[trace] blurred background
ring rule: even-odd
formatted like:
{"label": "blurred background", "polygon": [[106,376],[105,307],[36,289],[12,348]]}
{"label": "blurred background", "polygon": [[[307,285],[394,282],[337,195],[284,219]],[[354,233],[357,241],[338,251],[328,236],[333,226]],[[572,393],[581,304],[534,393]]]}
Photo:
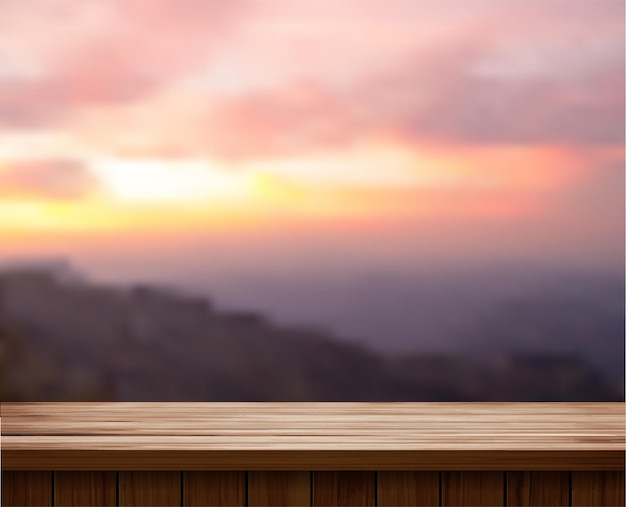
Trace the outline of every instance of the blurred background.
{"label": "blurred background", "polygon": [[194,0],[3,0],[0,4],[0,401],[624,401],[625,266],[625,97],[624,1],[411,0],[381,1]]}

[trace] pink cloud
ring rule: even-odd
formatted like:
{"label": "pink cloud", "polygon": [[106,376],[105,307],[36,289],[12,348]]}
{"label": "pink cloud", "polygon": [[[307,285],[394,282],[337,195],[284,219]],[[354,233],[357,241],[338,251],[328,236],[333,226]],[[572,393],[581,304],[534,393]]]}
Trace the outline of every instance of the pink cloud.
{"label": "pink cloud", "polygon": [[78,160],[66,159],[49,160],[43,159],[33,159],[31,160],[18,160],[5,162],[0,165],[0,198],[11,198],[76,199],[86,196],[98,188],[99,184],[94,175],[88,171],[84,165]]}
{"label": "pink cloud", "polygon": [[62,0],[51,2],[26,0],[18,2],[3,2],[0,11],[0,125],[24,127],[57,124],[76,108],[86,104],[131,101],[153,90],[167,85],[195,67],[206,65],[214,51],[216,42],[225,32],[239,10],[234,2],[220,2],[161,0],[138,1],[118,0]]}
{"label": "pink cloud", "polygon": [[[31,126],[54,123],[87,104],[111,107],[113,119],[91,117],[101,140],[116,147],[124,137],[143,138],[131,148],[138,154],[194,156],[203,154],[225,159],[289,155],[362,141],[380,135],[393,135],[409,143],[492,144],[622,144],[624,136],[624,87],[623,4],[611,1],[581,2],[397,2],[392,5],[369,1],[332,3],[263,1],[232,2],[157,0],[141,1],[113,0],[41,2],[4,2],[0,25],[0,92],[0,124]],[[147,102],[142,114],[127,113],[122,106],[139,104],[153,93],[166,88],[186,102],[180,112],[173,103]]]}

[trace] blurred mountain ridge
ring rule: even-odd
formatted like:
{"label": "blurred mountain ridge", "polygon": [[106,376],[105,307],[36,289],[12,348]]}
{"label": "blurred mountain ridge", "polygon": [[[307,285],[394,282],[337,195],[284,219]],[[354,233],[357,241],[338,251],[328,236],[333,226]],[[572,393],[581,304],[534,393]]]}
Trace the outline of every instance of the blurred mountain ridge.
{"label": "blurred mountain ridge", "polygon": [[511,355],[496,348],[499,327],[508,317],[483,327],[494,336],[482,336],[484,351],[493,348],[493,354],[445,353],[382,352],[338,338],[324,329],[280,324],[257,312],[217,309],[210,299],[166,287],[143,285],[120,287],[90,283],[82,277],[66,277],[67,271],[37,267],[8,268],[0,272],[0,401],[453,401],[624,401],[623,385],[617,385],[577,354],[565,351],[543,351],[523,350]]}

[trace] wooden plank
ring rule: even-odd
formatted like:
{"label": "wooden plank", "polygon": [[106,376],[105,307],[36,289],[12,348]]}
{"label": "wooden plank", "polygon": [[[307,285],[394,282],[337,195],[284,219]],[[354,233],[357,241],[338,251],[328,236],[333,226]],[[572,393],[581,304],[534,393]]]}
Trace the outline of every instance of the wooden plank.
{"label": "wooden plank", "polygon": [[159,507],[174,506],[179,507],[181,504],[181,472],[175,471],[159,472],[141,471],[131,472],[119,472],[119,507]]}
{"label": "wooden plank", "polygon": [[228,472],[204,471],[202,472],[185,472],[183,475],[183,506],[189,507],[216,506],[230,507],[246,505],[246,472]]}
{"label": "wooden plank", "polygon": [[252,403],[236,404],[98,403],[22,404],[8,403],[0,407],[4,416],[2,458],[5,469],[16,470],[40,469],[73,470],[85,469],[98,470],[163,470],[241,470],[242,459],[251,459],[246,470],[451,470],[623,470],[625,445],[624,403],[388,403]]}
{"label": "wooden plank", "polygon": [[475,506],[487,507],[488,506],[495,506],[500,507],[505,504],[504,493],[504,472],[485,472],[481,471],[463,472],[457,472],[449,471],[443,472],[441,477],[442,485],[441,496],[442,506],[458,506],[462,507]]}
{"label": "wooden plank", "polygon": [[439,498],[440,473],[435,471],[425,472],[383,471],[378,473],[378,506],[384,507],[387,506],[439,506]]}
{"label": "wooden plank", "polygon": [[249,472],[248,488],[248,505],[256,507],[268,507],[291,506],[298,507],[311,505],[311,472],[274,471],[269,472]]}
{"label": "wooden plank", "polygon": [[625,486],[624,471],[618,472],[600,472],[585,471],[571,473],[572,502],[572,506],[577,507],[592,507],[599,506],[608,507],[625,506]]}
{"label": "wooden plank", "polygon": [[474,450],[478,447],[484,452],[505,450],[538,452],[545,451],[570,452],[585,451],[613,451],[624,452],[624,442],[619,442],[618,437],[592,438],[588,441],[578,442],[547,433],[544,444],[536,443],[532,445],[522,442],[513,443],[510,436],[501,439],[494,437],[490,440],[487,435],[470,438],[466,441],[446,442],[441,439],[429,440],[426,435],[417,435],[411,436],[390,436],[384,439],[379,439],[375,436],[344,436],[345,440],[340,443],[337,436],[300,435],[296,436],[239,436],[235,435],[223,436],[161,436],[155,437],[133,436],[3,436],[3,450],[26,450],[30,449],[53,450],[91,449],[96,450],[185,450],[220,451],[244,449],[262,451],[280,450],[369,451],[430,451],[463,452]]}
{"label": "wooden plank", "polygon": [[434,470],[463,471],[483,470],[487,471],[516,470],[559,471],[564,469],[575,470],[619,471],[624,469],[624,451],[618,451],[490,451],[479,448],[468,451],[319,451],[277,450],[259,451],[242,449],[218,451],[190,449],[184,450],[102,450],[76,447],[71,449],[33,450],[2,450],[2,462],[4,470],[98,470],[133,470],[238,471],[245,469],[251,471],[278,470],[308,471],[313,470],[336,471],[397,471],[430,471]]}
{"label": "wooden plank", "polygon": [[507,472],[507,505],[512,506],[558,507],[562,506],[566,506],[570,504],[569,495],[569,472],[553,472],[515,471],[513,472]]}
{"label": "wooden plank", "polygon": [[372,506],[376,505],[376,472],[323,472],[315,471],[313,474],[313,506]]}
{"label": "wooden plank", "polygon": [[[195,436],[311,436],[329,437],[368,436],[372,442],[392,443],[397,436],[433,440],[455,446],[455,438],[464,443],[475,438],[502,440],[509,439],[504,443],[539,448],[547,440],[551,443],[557,438],[583,445],[585,440],[606,437],[624,437],[624,403],[33,403],[4,403],[1,408],[3,420],[2,435],[48,435]],[[335,438],[337,444],[341,445],[345,438]]]}
{"label": "wooden plank", "polygon": [[75,472],[54,472],[54,505],[58,505],[66,507],[102,507],[115,506],[117,489],[115,472],[104,472],[79,471]]}
{"label": "wooden plank", "polygon": [[27,472],[22,472],[2,471],[2,506],[7,507],[25,507],[30,506],[37,507],[52,506],[52,472],[33,471]]}

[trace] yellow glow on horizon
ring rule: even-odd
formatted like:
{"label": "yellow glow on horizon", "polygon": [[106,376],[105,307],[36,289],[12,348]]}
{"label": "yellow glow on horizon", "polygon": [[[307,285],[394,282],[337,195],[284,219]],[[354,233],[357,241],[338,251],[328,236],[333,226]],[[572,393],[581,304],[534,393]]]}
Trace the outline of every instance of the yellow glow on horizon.
{"label": "yellow glow on horizon", "polygon": [[112,225],[108,221],[106,215],[96,206],[90,205],[83,202],[23,199],[21,200],[6,200],[0,201],[0,231],[53,231],[57,230],[70,231],[88,230],[92,228],[102,229]]}
{"label": "yellow glow on horizon", "polygon": [[138,231],[154,232],[161,230],[196,230],[204,228],[227,229],[239,226],[246,222],[246,215],[212,210],[208,208],[187,209],[166,204],[142,203],[138,204],[118,203],[103,200],[67,201],[15,200],[13,201],[0,201],[0,237],[10,234],[17,235],[49,232],[88,233]]}
{"label": "yellow glow on horizon", "polygon": [[[253,227],[262,223],[278,225],[292,218],[318,218],[338,223],[347,218],[377,219],[392,216],[448,217],[470,213],[497,216],[502,214],[501,195],[524,195],[556,187],[575,177],[576,165],[570,156],[558,150],[539,148],[530,151],[515,147],[448,150],[417,150],[397,142],[383,140],[347,149],[298,157],[254,160],[243,163],[223,165],[208,159],[136,159],[110,158],[93,154],[85,159],[86,167],[96,175],[103,187],[79,199],[63,201],[40,197],[0,198],[0,237],[8,233],[69,232],[87,233],[137,231],[191,231]],[[490,200],[479,211],[467,196],[484,191]],[[527,212],[514,203],[506,213]]]}

